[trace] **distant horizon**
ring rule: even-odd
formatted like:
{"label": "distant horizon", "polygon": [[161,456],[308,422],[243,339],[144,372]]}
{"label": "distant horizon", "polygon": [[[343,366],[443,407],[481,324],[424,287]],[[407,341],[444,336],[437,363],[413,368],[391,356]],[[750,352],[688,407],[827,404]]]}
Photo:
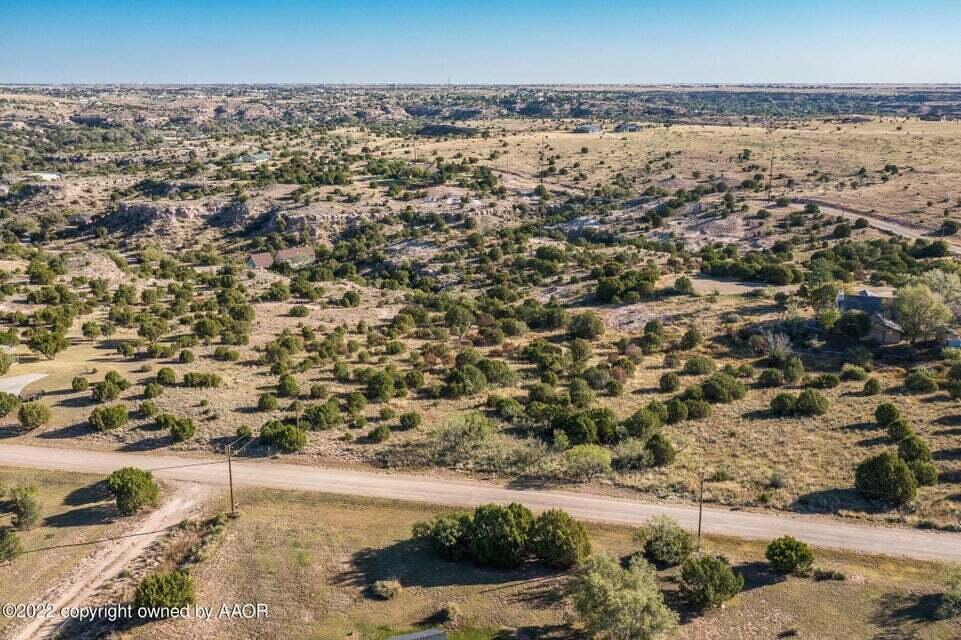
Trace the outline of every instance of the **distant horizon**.
{"label": "distant horizon", "polygon": [[850,87],[863,88],[878,87],[887,88],[938,87],[961,88],[961,81],[953,82],[668,82],[646,83],[576,82],[449,83],[435,82],[294,82],[274,82],[268,81],[246,82],[212,81],[198,82],[7,82],[0,81],[0,87],[109,87],[140,88],[163,87],[418,87],[441,88],[486,87],[525,88],[602,87],[656,88],[674,87],[683,88],[764,88],[768,87],[799,88],[839,88]]}
{"label": "distant horizon", "polygon": [[49,0],[43,3],[9,0],[5,4],[3,45],[0,49],[0,84],[87,85],[287,84],[364,85],[576,85],[961,84],[961,5],[955,0],[788,0],[778,3],[739,0],[717,3],[706,0],[545,0],[469,2],[431,0],[344,2],[324,0],[178,0],[125,2],[116,0]]}

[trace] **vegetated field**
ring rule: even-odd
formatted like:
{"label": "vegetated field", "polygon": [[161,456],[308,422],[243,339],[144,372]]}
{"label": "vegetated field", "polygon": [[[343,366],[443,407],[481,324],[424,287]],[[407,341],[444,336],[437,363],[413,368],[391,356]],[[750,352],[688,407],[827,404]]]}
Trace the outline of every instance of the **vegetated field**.
{"label": "vegetated field", "polygon": [[[213,638],[290,637],[381,639],[428,623],[441,608],[456,602],[463,612],[463,625],[451,633],[451,638],[577,638],[576,626],[570,626],[564,574],[530,566],[517,570],[493,570],[439,560],[432,550],[410,539],[411,526],[440,512],[438,508],[381,501],[345,499],[306,493],[246,490],[240,493],[241,516],[227,525],[226,533],[207,559],[194,567],[198,603],[207,606],[224,602],[264,602],[270,605],[269,620],[233,621],[215,624],[179,620],[151,623],[125,633],[124,637],[154,639],[202,635]],[[960,631],[956,623],[928,619],[940,598],[934,593],[943,569],[935,564],[817,551],[816,566],[845,573],[845,581],[777,576],[768,571],[761,544],[711,538],[704,541],[705,552],[724,554],[746,578],[745,590],[723,608],[700,615],[685,611],[676,601],[676,570],[659,571],[659,580],[669,602],[683,610],[679,638],[771,638],[795,629],[798,637],[847,639],[877,637],[953,638]],[[590,525],[589,532],[595,551],[627,556],[638,551],[629,529]],[[379,600],[369,593],[375,580],[398,579],[404,590],[391,600]]]}
{"label": "vegetated field", "polygon": [[[219,452],[230,443],[244,455],[282,455],[303,463],[456,471],[521,483],[590,485],[592,489],[667,500],[693,501],[702,475],[708,501],[754,508],[815,511],[903,523],[958,527],[960,352],[942,348],[961,311],[961,264],[953,256],[961,194],[958,122],[917,119],[955,108],[918,102],[898,90],[837,89],[830,99],[807,91],[738,94],[742,112],[732,111],[728,93],[490,89],[441,97],[427,89],[404,91],[245,88],[228,97],[209,89],[162,95],[153,90],[97,89],[98,106],[81,89],[11,89],[0,98],[0,168],[9,192],[0,202],[0,341],[19,359],[4,375],[47,374],[25,389],[53,412],[48,420],[24,425],[12,398],[0,426],[5,438],[54,446]],[[936,291],[926,300],[937,317],[895,345],[870,340],[868,316],[840,316],[834,294],[866,287],[904,297],[918,280]],[[854,489],[856,466],[868,456],[899,450],[921,487],[888,502]],[[314,263],[300,267],[249,268],[247,255],[306,246]],[[914,434],[910,452],[873,417],[880,402],[897,404]],[[771,401],[784,392],[815,399],[808,411],[772,411]],[[873,225],[896,219],[913,231],[909,238],[891,238]],[[570,118],[570,104],[591,97],[591,117]],[[906,324],[916,300],[884,313]],[[656,117],[648,107],[674,100],[674,117]],[[758,118],[765,99],[780,106],[779,116]],[[589,120],[603,126],[598,135],[570,131]],[[616,132],[615,124],[636,119],[639,131]],[[59,171],[55,181],[34,177],[36,171]],[[454,121],[466,130],[426,127]],[[878,393],[864,390],[869,375]]]}
{"label": "vegetated field", "polygon": [[[115,512],[96,483],[103,478],[79,474],[0,468],[0,485],[8,490],[19,485],[36,486],[41,516],[36,526],[28,530],[18,532],[25,553],[12,563],[0,565],[0,591],[3,603],[23,603],[38,602],[44,590],[65,577],[96,545],[84,544],[120,533],[125,525],[114,521]],[[0,633],[6,633],[15,621],[5,616],[0,616]],[[10,517],[5,509],[0,521],[7,525]]]}

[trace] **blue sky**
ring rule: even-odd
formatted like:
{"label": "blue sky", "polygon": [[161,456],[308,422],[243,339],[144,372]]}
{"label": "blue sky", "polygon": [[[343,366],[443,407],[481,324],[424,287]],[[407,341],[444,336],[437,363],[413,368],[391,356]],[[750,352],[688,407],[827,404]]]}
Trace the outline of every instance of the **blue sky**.
{"label": "blue sky", "polygon": [[446,83],[516,83],[961,82],[961,0],[892,1],[748,0],[651,2],[643,1],[439,1],[407,0],[360,2],[233,0],[106,1],[102,0],[0,0],[0,83],[170,83],[191,82]]}

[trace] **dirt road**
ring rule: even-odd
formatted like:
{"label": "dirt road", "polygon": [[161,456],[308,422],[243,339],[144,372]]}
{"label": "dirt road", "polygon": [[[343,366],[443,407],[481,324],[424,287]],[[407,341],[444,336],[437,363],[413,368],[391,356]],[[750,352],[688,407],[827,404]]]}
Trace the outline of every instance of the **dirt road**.
{"label": "dirt road", "polygon": [[[646,503],[583,493],[509,488],[475,481],[444,479],[404,474],[340,470],[264,461],[238,461],[233,464],[234,485],[310,491],[457,506],[474,506],[489,502],[521,502],[536,511],[557,507],[585,520],[635,526],[658,514],[670,515],[690,530],[697,528],[698,510],[696,506]],[[784,535],[792,535],[816,546],[930,560],[961,561],[961,534],[853,524],[828,517],[748,512],[710,507],[704,509],[703,529],[706,533],[765,540]],[[220,485],[227,483],[227,468],[223,460],[203,459],[151,454],[74,450],[6,444],[0,446],[0,465],[104,474],[123,466],[135,466],[153,471],[158,478]]]}
{"label": "dirt road", "polygon": [[25,387],[34,382],[45,378],[48,374],[33,373],[14,376],[0,378],[0,392],[4,392],[16,395],[19,395]]}
{"label": "dirt road", "polygon": [[945,240],[951,253],[961,255],[961,245],[949,237],[942,237],[922,226],[896,220],[892,217],[870,212],[865,212],[831,203],[815,198],[796,198],[795,201],[802,204],[817,204],[823,214],[843,217],[853,221],[859,218],[863,218],[867,220],[870,227],[901,237],[909,239]]}
{"label": "dirt road", "polygon": [[69,576],[58,582],[38,598],[36,602],[53,603],[54,618],[33,618],[13,633],[10,640],[28,640],[53,638],[64,621],[58,614],[62,608],[89,605],[89,600],[98,589],[125,569],[167,530],[183,521],[210,493],[212,487],[190,483],[178,487],[176,493],[167,497],[161,506],[151,512],[129,532],[101,544],[74,569]]}

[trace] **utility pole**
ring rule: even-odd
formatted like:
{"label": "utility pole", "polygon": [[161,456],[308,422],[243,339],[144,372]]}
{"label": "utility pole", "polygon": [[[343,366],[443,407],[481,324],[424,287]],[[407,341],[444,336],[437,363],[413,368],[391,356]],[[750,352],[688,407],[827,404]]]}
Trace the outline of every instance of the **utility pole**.
{"label": "utility pole", "polygon": [[702,530],[703,504],[704,473],[702,469],[700,478],[699,501],[698,526],[697,533],[697,547],[699,551],[700,549]]}
{"label": "utility pole", "polygon": [[227,454],[228,470],[229,488],[230,510],[230,517],[236,517],[236,505],[235,505],[233,488],[232,475],[231,451],[233,442],[227,445]]}
{"label": "utility pole", "polygon": [[774,150],[772,147],[771,156],[770,166],[769,173],[768,196],[768,201],[771,202],[772,195],[773,181],[773,176],[774,154]]}

